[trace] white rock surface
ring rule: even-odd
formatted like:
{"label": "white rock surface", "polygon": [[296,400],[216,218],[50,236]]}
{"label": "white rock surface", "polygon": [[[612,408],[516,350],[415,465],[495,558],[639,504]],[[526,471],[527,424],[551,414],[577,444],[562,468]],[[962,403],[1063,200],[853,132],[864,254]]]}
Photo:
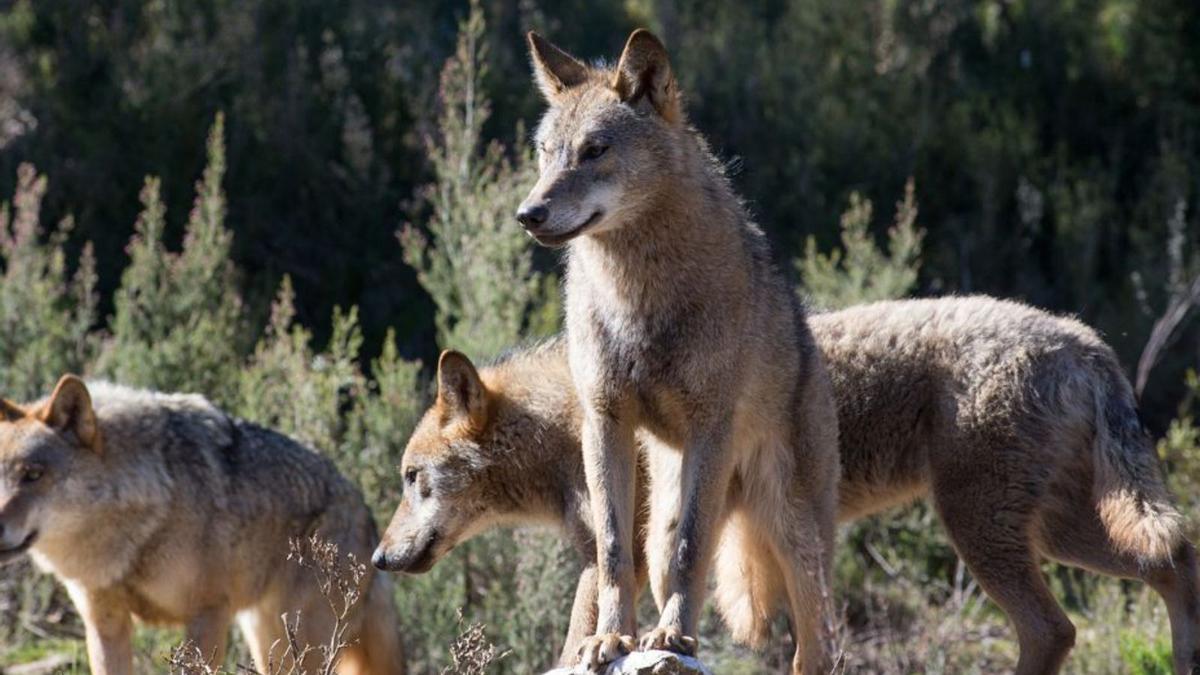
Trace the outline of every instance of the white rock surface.
{"label": "white rock surface", "polygon": [[[683,656],[667,651],[639,651],[630,654],[616,661],[604,671],[604,675],[712,675],[712,672],[694,657]],[[561,668],[550,671],[545,675],[594,675],[581,665],[573,669]]]}

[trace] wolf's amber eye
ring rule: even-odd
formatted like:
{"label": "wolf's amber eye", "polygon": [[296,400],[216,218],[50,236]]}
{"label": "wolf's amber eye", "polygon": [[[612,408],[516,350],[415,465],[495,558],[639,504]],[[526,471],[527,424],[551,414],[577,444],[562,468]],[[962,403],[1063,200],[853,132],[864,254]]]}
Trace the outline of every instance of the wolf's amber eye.
{"label": "wolf's amber eye", "polygon": [[592,144],[594,145],[589,145],[584,148],[581,154],[581,158],[584,160],[591,160],[596,159],[603,155],[607,150],[608,146]]}
{"label": "wolf's amber eye", "polygon": [[23,471],[21,478],[21,483],[28,484],[36,482],[42,478],[44,474],[44,470],[39,466],[28,466]]}

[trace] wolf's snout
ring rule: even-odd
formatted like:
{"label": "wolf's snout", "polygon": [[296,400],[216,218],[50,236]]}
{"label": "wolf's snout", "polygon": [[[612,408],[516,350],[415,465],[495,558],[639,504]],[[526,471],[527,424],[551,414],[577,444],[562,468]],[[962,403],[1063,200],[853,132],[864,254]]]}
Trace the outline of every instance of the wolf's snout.
{"label": "wolf's snout", "polygon": [[383,546],[381,545],[375,549],[371,559],[373,565],[378,569],[388,571],[389,569],[389,563],[387,554]]}
{"label": "wolf's snout", "polygon": [[415,574],[423,573],[432,568],[437,559],[435,549],[440,539],[440,533],[433,531],[426,534],[421,541],[406,540],[398,545],[385,536],[372,555],[372,564],[379,569],[387,571]]}
{"label": "wolf's snout", "polygon": [[533,206],[522,206],[517,213],[517,219],[526,229],[535,230],[544,225],[548,219],[549,215],[549,209],[543,205],[535,205]]}

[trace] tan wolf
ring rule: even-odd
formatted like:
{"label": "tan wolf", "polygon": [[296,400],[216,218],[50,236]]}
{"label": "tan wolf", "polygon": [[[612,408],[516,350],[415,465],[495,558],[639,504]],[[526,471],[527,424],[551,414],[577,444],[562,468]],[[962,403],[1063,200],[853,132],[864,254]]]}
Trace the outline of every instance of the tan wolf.
{"label": "tan wolf", "polygon": [[[1200,598],[1194,547],[1179,535],[1178,520],[1161,483],[1155,455],[1138,421],[1131,391],[1110,349],[1086,326],[1017,303],[972,297],[888,302],[809,316],[814,338],[826,356],[840,415],[842,472],[838,521],[846,522],[930,495],[959,553],[985,590],[1013,620],[1021,647],[1018,673],[1056,672],[1071,645],[1073,628],[1047,589],[1036,564],[1044,557],[1112,576],[1144,580],[1163,597],[1169,613],[1176,671],[1182,675],[1200,668]],[[463,357],[455,357],[461,399],[478,402],[475,425],[447,435],[434,421],[443,415],[431,411],[410,442],[404,461],[405,470],[442,477],[422,503],[424,517],[414,517],[414,505],[402,506],[381,541],[380,552],[391,551],[397,560],[412,560],[432,532],[445,532],[449,517],[459,517],[452,536],[441,539],[426,567],[467,536],[498,522],[560,525],[587,561],[592,557],[592,530],[579,504],[584,481],[579,434],[583,413],[571,390],[566,345],[560,339],[486,367],[476,376]],[[718,608],[738,639],[760,646],[784,593],[772,559],[763,556],[764,536],[750,523],[734,522],[722,532],[716,572]],[[595,620],[595,568],[589,566],[579,584],[563,663],[571,663],[570,645]]]}
{"label": "tan wolf", "polygon": [[[378,568],[415,574],[426,572],[455,546],[494,526],[542,524],[558,528],[585,562],[559,663],[574,665],[579,643],[595,631],[597,597],[595,540],[590,503],[580,446],[581,410],[573,390],[563,340],[557,338],[531,350],[517,351],[479,373],[465,355],[448,350],[439,359],[437,400],[417,425],[406,447],[401,467],[405,488],[403,497],[372,559]],[[636,589],[645,587],[646,569],[640,538],[635,553]],[[644,505],[644,490],[639,490],[638,505]],[[644,507],[636,510],[644,518]]]}
{"label": "tan wolf", "polygon": [[[330,461],[279,433],[230,417],[199,396],[154,393],[64,376],[49,398],[26,406],[0,400],[0,562],[29,551],[38,567],[55,575],[65,586],[85,622],[87,647],[93,674],[129,674],[132,669],[132,619],[185,626],[187,638],[217,665],[223,660],[229,626],[236,618],[260,672],[267,673],[269,652],[284,635],[281,613],[300,613],[299,638],[303,644],[322,645],[330,639],[333,617],[311,571],[286,561],[290,539],[317,535],[365,561],[377,540],[375,526],[359,491],[338,473]],[[341,653],[340,673],[402,673],[403,660],[389,578],[368,571],[363,580],[363,593],[346,637],[353,643]]]}
{"label": "tan wolf", "polygon": [[580,646],[587,665],[598,668],[630,648],[635,630],[633,541],[636,435],[647,451],[651,510],[647,535],[651,588],[661,608],[659,625],[641,638],[640,646],[692,653],[714,547],[723,523],[730,518],[755,522],[787,587],[792,617],[804,649],[795,653],[794,670],[822,674],[832,666],[823,616],[831,558],[838,472],[836,419],[828,378],[793,291],[772,266],[766,237],[751,219],[703,139],[684,119],[681,96],[662,43],[642,29],[632,33],[616,68],[589,67],[532,33],[528,36],[535,74],[549,107],[537,130],[540,179],[519,209],[518,218],[534,239],[547,246],[569,245],[565,286],[567,339],[572,379],[583,407],[583,453],[598,537],[599,610],[597,632]]}

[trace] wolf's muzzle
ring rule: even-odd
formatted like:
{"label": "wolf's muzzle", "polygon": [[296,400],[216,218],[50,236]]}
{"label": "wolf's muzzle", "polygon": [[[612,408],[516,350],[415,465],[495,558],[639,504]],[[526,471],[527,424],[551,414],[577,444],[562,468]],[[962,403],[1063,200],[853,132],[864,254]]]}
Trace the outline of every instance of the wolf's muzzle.
{"label": "wolf's muzzle", "polygon": [[543,205],[534,205],[536,206],[523,207],[518,210],[517,219],[526,229],[535,230],[545,224],[549,216],[549,211],[547,207]]}
{"label": "wolf's muzzle", "polygon": [[400,555],[389,553],[382,542],[372,554],[372,564],[380,570],[413,574],[418,574],[426,572],[431,569],[436,561],[434,550],[440,538],[440,534],[435,532],[428,539],[424,545],[416,554]]}
{"label": "wolf's muzzle", "polygon": [[36,539],[38,532],[33,530],[21,543],[13,547],[5,549],[0,549],[0,565],[15,559],[27,551],[33,544]]}

